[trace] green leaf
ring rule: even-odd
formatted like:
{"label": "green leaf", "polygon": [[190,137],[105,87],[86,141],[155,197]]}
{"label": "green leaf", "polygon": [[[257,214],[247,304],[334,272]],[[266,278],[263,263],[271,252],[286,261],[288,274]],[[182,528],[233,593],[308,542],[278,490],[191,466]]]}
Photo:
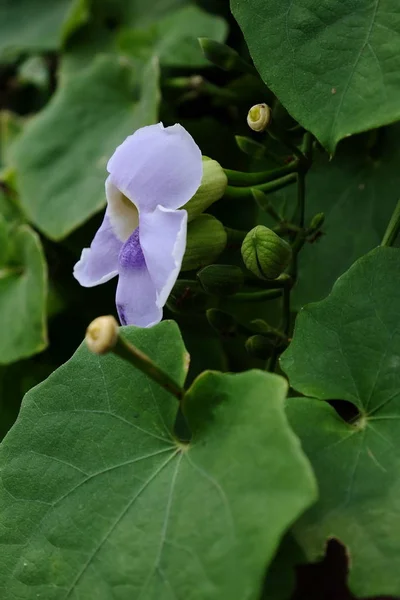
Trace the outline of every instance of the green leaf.
{"label": "green leaf", "polygon": [[[348,546],[351,559],[350,585],[357,596],[398,595],[398,572],[400,568],[400,536],[397,516],[400,474],[400,454],[398,448],[400,429],[400,329],[399,325],[400,289],[398,283],[400,268],[400,250],[391,248],[378,248],[359,260],[336,283],[330,296],[323,301],[305,307],[299,314],[292,343],[281,359],[281,365],[289,376],[291,386],[309,398],[293,398],[288,401],[288,415],[316,472],[320,490],[320,501],[295,525],[294,534],[311,560],[322,554],[326,538],[335,536]],[[360,410],[360,416],[349,424],[324,400],[348,400]]]}
{"label": "green leaf", "polygon": [[224,20],[220,17],[206,13],[196,6],[189,5],[169,14],[146,29],[128,29],[122,32],[119,38],[119,45],[122,52],[135,56],[139,55],[147,59],[153,54],[158,56],[162,65],[176,67],[188,66],[195,67],[207,66],[208,62],[203,56],[197,38],[203,36],[208,36],[221,42],[225,40],[227,33],[227,26]]}
{"label": "green leaf", "polygon": [[267,2],[263,0],[231,0],[231,8],[244,34],[256,66],[266,84],[270,87],[292,116],[307,129],[311,131],[332,154],[339,140],[349,135],[393,122],[400,118],[400,20],[397,0],[376,1],[356,0],[345,2],[341,0],[331,0],[327,3],[316,0],[271,0]]}
{"label": "green leaf", "polygon": [[7,364],[32,355],[44,349],[47,344],[46,321],[47,267],[41,244],[38,236],[28,225],[21,225],[12,229],[2,217],[0,221],[1,241],[0,278],[0,364]]}
{"label": "green leaf", "polygon": [[10,0],[0,0],[0,58],[4,59],[15,55],[21,52],[52,50],[59,48],[65,37],[88,18],[88,11],[85,0],[21,0],[17,2]]}
{"label": "green leaf", "polygon": [[[0,460],[2,479],[0,491],[1,512],[0,587],[4,600],[17,597],[21,599],[70,599],[115,598],[122,600],[171,598],[249,600],[258,598],[265,566],[272,557],[285,528],[316,498],[312,472],[285,418],[283,402],[287,387],[284,378],[258,371],[233,376],[209,372],[199,377],[185,397],[184,411],[194,437],[188,445],[177,441],[173,434],[177,408],[175,399],[125,362],[114,356],[97,357],[82,346],[72,359],[26,396],[17,422],[2,444]],[[167,321],[151,329],[124,328],[124,334],[182,385],[189,360],[176,325]]]}
{"label": "green leaf", "polygon": [[[347,143],[343,144],[332,161],[323,152],[315,152],[315,161],[306,179],[306,224],[308,225],[315,214],[323,212],[326,218],[322,229],[323,235],[315,242],[306,244],[299,256],[299,277],[293,294],[296,307],[300,307],[309,302],[322,299],[329,293],[336,279],[346,271],[355,261],[380,243],[393,210],[399,197],[400,177],[398,166],[400,159],[398,140],[400,133],[400,127],[396,125],[384,131],[379,155],[371,158],[361,144]],[[274,194],[275,201],[285,201],[288,207],[287,218],[292,218],[296,201],[296,188],[290,186]]]}
{"label": "green leaf", "polygon": [[29,123],[15,143],[13,157],[17,172],[17,180],[21,204],[31,222],[51,239],[62,239],[105,205],[104,183],[107,175],[106,168],[107,161],[117,146],[136,129],[156,121],[159,101],[158,80],[158,68],[156,62],[151,62],[140,72],[110,56],[100,56],[74,78],[65,78],[49,105]]}

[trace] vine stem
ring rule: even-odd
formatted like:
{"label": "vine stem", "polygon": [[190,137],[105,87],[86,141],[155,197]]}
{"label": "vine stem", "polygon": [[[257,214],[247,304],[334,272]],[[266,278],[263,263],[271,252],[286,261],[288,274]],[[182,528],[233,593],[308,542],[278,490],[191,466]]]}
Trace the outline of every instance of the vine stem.
{"label": "vine stem", "polygon": [[252,189],[257,189],[265,193],[270,193],[283,188],[295,182],[297,178],[296,173],[291,173],[285,176],[266,183],[255,186],[247,187],[241,187],[227,186],[224,196],[227,199],[244,199],[253,197]]}
{"label": "vine stem", "polygon": [[291,173],[295,173],[298,168],[299,161],[295,160],[284,166],[272,170],[249,173],[227,169],[223,169],[228,179],[228,185],[231,185],[241,187],[247,187],[271,182]]}
{"label": "vine stem", "polygon": [[157,365],[144,353],[140,349],[133,345],[121,335],[117,322],[112,316],[105,316],[96,318],[87,329],[85,340],[89,350],[96,354],[104,354],[111,352],[128,362],[173,395],[181,402],[185,392],[174,380]]}
{"label": "vine stem", "polygon": [[389,222],[380,246],[389,247],[393,245],[398,235],[400,228],[400,199],[399,199]]}

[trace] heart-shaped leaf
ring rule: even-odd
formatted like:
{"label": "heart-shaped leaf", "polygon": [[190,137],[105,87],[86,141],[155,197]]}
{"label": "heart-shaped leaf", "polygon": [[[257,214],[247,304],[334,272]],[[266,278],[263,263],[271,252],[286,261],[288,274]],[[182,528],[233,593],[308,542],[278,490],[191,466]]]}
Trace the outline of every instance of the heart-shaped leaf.
{"label": "heart-shaped leaf", "polygon": [[[1,491],[0,591],[3,599],[72,599],[113,598],[121,600],[166,598],[250,600],[258,598],[263,574],[286,528],[316,497],[312,472],[285,418],[283,402],[288,386],[283,378],[256,370],[235,376],[209,372],[199,376],[185,397],[183,409],[193,435],[190,443],[179,442],[173,434],[177,408],[175,398],[115,356],[97,357],[82,346],[72,359],[26,396],[17,422],[0,447]],[[124,328],[124,334],[182,385],[188,361],[177,325],[167,321],[151,329]]]}
{"label": "heart-shaped leaf", "polygon": [[[350,583],[356,595],[369,596],[377,594],[397,595],[399,591],[400,547],[398,499],[400,484],[400,453],[398,447],[400,428],[400,329],[399,321],[400,291],[398,280],[400,269],[400,251],[392,248],[378,248],[359,260],[337,281],[330,296],[326,300],[305,307],[299,314],[292,343],[281,359],[282,366],[289,376],[291,385],[309,398],[295,398],[288,400],[288,413],[292,426],[301,438],[305,450],[315,469],[320,487],[320,500],[295,526],[294,533],[311,560],[322,553],[327,537],[336,536],[349,547],[351,561]],[[325,400],[348,400],[360,411],[359,418],[346,423]]]}
{"label": "heart-shaped leaf", "polygon": [[393,122],[400,118],[400,23],[398,7],[398,0],[375,1],[355,0],[351,1],[335,0],[324,2],[317,0],[246,0],[231,0],[231,8],[244,34],[256,66],[265,82],[272,90],[294,118],[314,134],[327,149],[333,152],[339,140],[349,135]]}
{"label": "heart-shaped leaf", "polygon": [[61,239],[85,221],[105,204],[104,182],[107,174],[106,167],[108,159],[119,144],[137,128],[156,122],[159,98],[158,85],[158,68],[156,62],[150,61],[143,70],[137,63],[134,70],[128,63],[122,63],[116,56],[100,56],[74,77],[64,77],[55,95],[45,109],[26,126],[13,149],[13,162],[15,166],[21,204],[31,222],[52,239]]}

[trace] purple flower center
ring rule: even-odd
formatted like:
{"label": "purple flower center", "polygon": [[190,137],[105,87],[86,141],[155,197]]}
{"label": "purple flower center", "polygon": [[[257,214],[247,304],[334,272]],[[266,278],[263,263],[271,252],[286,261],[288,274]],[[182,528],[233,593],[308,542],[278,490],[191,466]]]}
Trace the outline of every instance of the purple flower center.
{"label": "purple flower center", "polygon": [[119,256],[119,261],[120,265],[124,268],[135,269],[145,266],[145,259],[140,245],[139,234],[139,227],[137,227],[128,239],[123,245],[120,251]]}

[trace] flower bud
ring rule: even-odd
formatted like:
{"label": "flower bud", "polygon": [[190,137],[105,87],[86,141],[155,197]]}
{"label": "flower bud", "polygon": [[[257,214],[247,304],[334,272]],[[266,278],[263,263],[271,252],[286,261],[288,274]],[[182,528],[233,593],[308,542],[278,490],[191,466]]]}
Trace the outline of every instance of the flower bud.
{"label": "flower bud", "polygon": [[222,335],[227,336],[231,336],[235,334],[236,330],[236,323],[234,318],[229,314],[221,310],[215,308],[211,308],[206,311],[206,316],[208,321],[215,331]]}
{"label": "flower bud", "polygon": [[239,54],[235,50],[224,44],[208,38],[200,37],[198,40],[205,57],[212,63],[223,70],[228,71],[236,70],[241,72],[254,73],[255,69],[249,64],[241,58]]}
{"label": "flower bud", "polygon": [[203,214],[188,224],[186,249],[182,264],[181,271],[187,271],[197,269],[206,265],[213,263],[226,246],[227,238],[226,232],[222,224],[214,216]]}
{"label": "flower bud", "polygon": [[318,230],[323,224],[325,220],[325,216],[324,213],[317,213],[312,219],[310,223],[309,229],[309,233],[312,233]]}
{"label": "flower bud", "polygon": [[263,144],[259,143],[248,137],[236,135],[235,138],[236,143],[240,150],[247,155],[253,157],[251,158],[259,159],[263,158],[266,152],[266,148]]}
{"label": "flower bud", "polygon": [[268,358],[272,353],[274,346],[273,342],[268,338],[261,335],[253,335],[246,340],[245,346],[248,353],[251,357],[260,359],[264,360]]}
{"label": "flower bud", "polygon": [[119,331],[117,322],[113,316],[102,316],[93,320],[87,328],[85,340],[90,351],[96,354],[104,354],[113,349],[116,344],[118,339]]}
{"label": "flower bud", "polygon": [[203,288],[208,294],[223,295],[231,295],[236,293],[244,286],[244,275],[242,271],[238,266],[232,265],[209,265],[200,271],[197,276]]}
{"label": "flower bud", "polygon": [[201,214],[216,201],[220,199],[223,195],[227,186],[227,177],[224,171],[218,162],[207,157],[203,157],[203,174],[201,183],[196,193],[183,208],[188,212],[188,220],[191,221]]}
{"label": "flower bud", "polygon": [[257,132],[261,132],[265,131],[270,123],[271,119],[271,110],[268,105],[264,103],[259,104],[255,105],[249,110],[247,117],[247,122],[249,126],[252,130]]}
{"label": "flower bud", "polygon": [[242,244],[241,252],[244,263],[248,270],[261,279],[276,279],[286,268],[289,264],[292,256],[292,250],[289,244],[270,229],[262,225],[258,225],[247,234]]}

